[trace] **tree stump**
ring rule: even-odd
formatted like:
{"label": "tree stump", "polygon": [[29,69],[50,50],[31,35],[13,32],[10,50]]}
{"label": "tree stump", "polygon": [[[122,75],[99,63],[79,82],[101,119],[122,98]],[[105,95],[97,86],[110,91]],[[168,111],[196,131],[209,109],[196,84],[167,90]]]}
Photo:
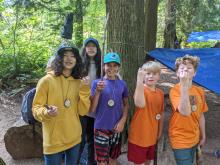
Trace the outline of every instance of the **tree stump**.
{"label": "tree stump", "polygon": [[40,122],[35,124],[35,129],[33,129],[33,125],[28,125],[23,122],[24,121],[18,120],[13,127],[9,128],[4,136],[5,145],[6,149],[8,152],[12,157],[12,158],[17,160],[20,159],[35,158],[39,158],[43,156],[42,131]]}

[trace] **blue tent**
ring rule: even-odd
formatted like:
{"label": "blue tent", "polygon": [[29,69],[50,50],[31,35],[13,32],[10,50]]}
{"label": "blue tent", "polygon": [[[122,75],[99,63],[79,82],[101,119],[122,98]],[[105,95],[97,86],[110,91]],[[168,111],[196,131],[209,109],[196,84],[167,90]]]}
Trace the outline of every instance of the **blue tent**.
{"label": "blue tent", "polygon": [[192,32],[189,36],[187,40],[188,43],[193,42],[198,42],[213,41],[220,41],[220,30],[217,30],[215,31],[198,32]]}
{"label": "blue tent", "polygon": [[199,57],[200,57],[200,63],[198,68],[197,73],[194,79],[194,82],[210,90],[219,94],[220,94],[220,48],[212,48],[192,49],[174,49],[158,48],[149,52],[149,55],[153,57],[163,64],[167,66],[169,68],[173,70],[175,69],[175,61],[177,57],[180,57],[186,54],[195,55]]}

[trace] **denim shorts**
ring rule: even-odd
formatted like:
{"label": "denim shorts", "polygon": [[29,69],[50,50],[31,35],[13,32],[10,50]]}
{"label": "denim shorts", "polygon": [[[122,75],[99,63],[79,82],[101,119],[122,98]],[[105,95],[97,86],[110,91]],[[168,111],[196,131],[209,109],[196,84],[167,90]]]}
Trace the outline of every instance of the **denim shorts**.
{"label": "denim shorts", "polygon": [[198,145],[195,146],[191,148],[183,149],[173,149],[174,155],[176,162],[177,165],[193,165],[195,155],[196,151],[196,149]]}
{"label": "denim shorts", "polygon": [[78,156],[79,150],[80,145],[78,144],[76,145],[71,148],[61,152],[53,154],[44,154],[44,165],[61,165],[62,163],[62,159],[64,159],[64,165],[77,165]]}

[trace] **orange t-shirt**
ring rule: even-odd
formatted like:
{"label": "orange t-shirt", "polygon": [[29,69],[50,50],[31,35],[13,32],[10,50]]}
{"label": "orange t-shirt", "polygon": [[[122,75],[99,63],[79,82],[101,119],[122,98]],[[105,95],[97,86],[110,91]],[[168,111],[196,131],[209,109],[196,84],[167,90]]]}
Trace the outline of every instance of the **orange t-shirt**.
{"label": "orange t-shirt", "polygon": [[157,88],[156,89],[155,91],[152,91],[146,87],[144,87],[144,92],[145,100],[146,104],[144,108],[140,108],[136,107],[136,110],[132,118],[129,131],[128,141],[133,144],[143,147],[147,147],[156,144],[158,128],[158,120],[156,120],[156,116],[157,114],[161,114],[164,110],[164,96],[163,91]]}
{"label": "orange t-shirt", "polygon": [[205,98],[203,89],[197,86],[193,85],[192,86],[189,90],[189,94],[192,113],[191,112],[190,116],[185,116],[181,115],[177,109],[180,101],[180,84],[176,84],[170,91],[170,99],[172,107],[172,114],[169,125],[169,136],[171,144],[173,149],[177,149],[190,148],[198,144],[200,135],[199,121],[202,113],[208,111],[208,109]]}

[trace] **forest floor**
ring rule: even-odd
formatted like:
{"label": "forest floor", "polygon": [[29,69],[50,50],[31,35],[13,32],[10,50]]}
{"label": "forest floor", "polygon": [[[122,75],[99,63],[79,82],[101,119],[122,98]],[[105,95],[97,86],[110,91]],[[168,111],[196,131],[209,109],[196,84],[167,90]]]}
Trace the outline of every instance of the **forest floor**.
{"label": "forest floor", "polygon": [[[6,132],[16,121],[20,119],[20,110],[22,98],[22,94],[18,94],[18,95],[14,97],[10,97],[7,95],[0,94],[0,157],[4,160],[7,165],[39,165],[43,164],[43,159],[32,159],[18,160],[14,160],[5,149],[4,136]],[[203,160],[202,164],[205,165],[211,164],[214,165],[220,165],[220,159],[218,159],[213,156],[213,153],[216,149],[220,149],[220,96],[206,90],[206,97],[209,108],[209,111],[205,114],[206,122],[207,141],[206,145],[203,149]],[[167,111],[166,116],[164,134],[159,146],[159,156],[158,165],[174,165],[173,154],[170,148],[169,142],[167,136],[167,131],[168,119],[171,111]],[[168,90],[177,80],[174,73],[167,69],[163,69],[163,71],[161,83],[161,87],[164,88],[166,94]],[[118,165],[132,165],[127,161],[126,144],[123,149],[125,151],[118,159]]]}

